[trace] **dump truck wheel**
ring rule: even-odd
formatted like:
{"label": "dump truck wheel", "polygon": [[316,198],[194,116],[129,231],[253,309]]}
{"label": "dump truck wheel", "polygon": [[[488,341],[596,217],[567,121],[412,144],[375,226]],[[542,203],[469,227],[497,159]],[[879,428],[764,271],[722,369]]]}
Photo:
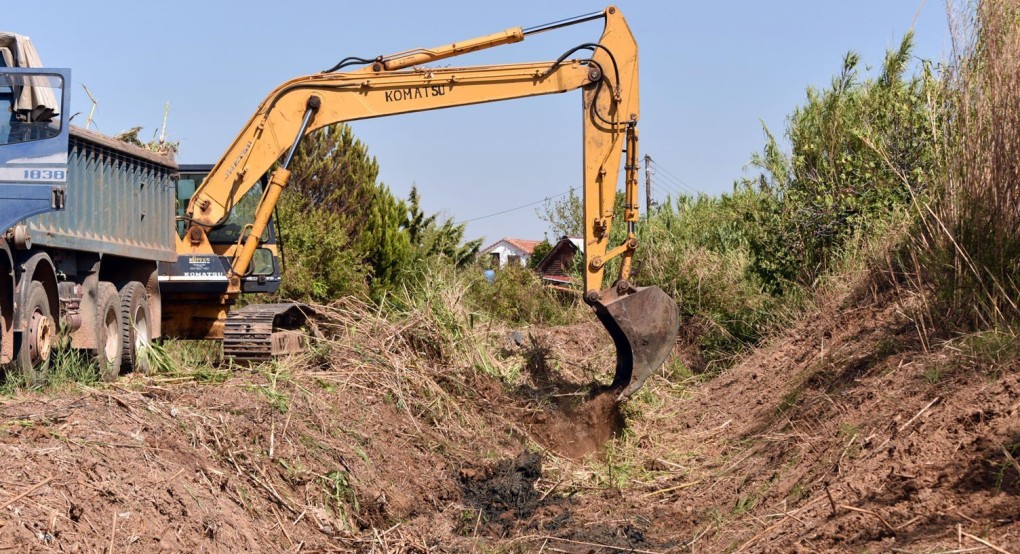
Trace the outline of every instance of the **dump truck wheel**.
{"label": "dump truck wheel", "polygon": [[18,351],[16,357],[18,367],[24,377],[26,384],[31,386],[41,383],[49,366],[51,351],[56,339],[57,329],[51,313],[49,299],[43,284],[37,281],[31,281],[28,285],[25,305],[18,310],[23,314],[20,319],[24,324],[19,343],[16,347]]}
{"label": "dump truck wheel", "polygon": [[96,330],[97,346],[93,353],[99,365],[100,376],[103,380],[112,381],[118,377],[123,362],[124,352],[122,338],[123,321],[120,296],[112,283],[102,282],[98,286],[96,321]]}
{"label": "dump truck wheel", "polygon": [[133,281],[125,285],[120,292],[123,325],[121,335],[123,354],[123,361],[122,370],[127,371],[134,371],[147,372],[149,368],[148,359],[144,352],[151,344],[152,338],[152,322],[148,294],[141,282]]}

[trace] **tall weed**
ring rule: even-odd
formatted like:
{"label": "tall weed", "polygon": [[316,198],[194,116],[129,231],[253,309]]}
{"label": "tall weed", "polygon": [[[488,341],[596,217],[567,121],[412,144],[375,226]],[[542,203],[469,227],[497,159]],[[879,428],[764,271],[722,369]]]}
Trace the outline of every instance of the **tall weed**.
{"label": "tall weed", "polygon": [[565,297],[544,286],[538,276],[529,269],[509,264],[496,272],[493,282],[488,282],[475,270],[476,275],[468,281],[468,297],[476,308],[492,317],[512,324],[532,324],[559,325],[577,322],[580,310],[578,306],[579,297]]}
{"label": "tall weed", "polygon": [[761,280],[750,270],[751,261],[747,237],[747,222],[742,215],[759,201],[760,192],[744,187],[730,195],[683,197],[660,207],[643,225],[642,241],[645,247],[641,253],[639,283],[658,285],[678,302],[682,316],[682,340],[698,347],[710,368],[726,362],[746,346],[756,344],[771,327],[780,304],[791,300],[776,297],[763,290]]}
{"label": "tall weed", "polygon": [[920,276],[934,285],[935,299],[929,309],[932,322],[947,331],[970,331],[1012,324],[1020,318],[1020,169],[1020,5],[1011,0],[982,0],[962,26],[954,31],[954,60],[947,73],[948,91],[944,103],[947,113],[941,130],[942,160],[939,195],[929,204],[920,204],[920,230],[913,245]]}

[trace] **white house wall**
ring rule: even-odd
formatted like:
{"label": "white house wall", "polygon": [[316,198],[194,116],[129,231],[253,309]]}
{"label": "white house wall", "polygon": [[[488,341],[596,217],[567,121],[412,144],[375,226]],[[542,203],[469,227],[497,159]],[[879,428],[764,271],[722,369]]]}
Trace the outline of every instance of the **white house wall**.
{"label": "white house wall", "polygon": [[506,243],[499,243],[486,250],[483,255],[491,258],[494,253],[499,255],[499,267],[502,268],[506,266],[511,256],[518,256],[520,265],[525,268],[530,257],[526,252]]}

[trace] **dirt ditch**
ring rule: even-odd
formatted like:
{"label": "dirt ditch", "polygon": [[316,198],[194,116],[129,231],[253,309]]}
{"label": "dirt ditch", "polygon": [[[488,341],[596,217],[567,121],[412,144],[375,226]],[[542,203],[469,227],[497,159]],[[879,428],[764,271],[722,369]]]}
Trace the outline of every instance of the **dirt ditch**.
{"label": "dirt ditch", "polygon": [[[358,312],[357,340],[344,339],[308,367],[264,367],[210,380],[207,374],[124,378],[116,384],[67,392],[25,393],[0,402],[0,551],[81,552],[469,552],[720,552],[995,551],[1020,553],[1020,364],[1006,341],[992,350],[960,344],[924,351],[897,298],[878,296],[856,303],[833,300],[714,380],[675,382],[660,374],[623,410],[598,390],[613,357],[597,324],[530,331],[526,342],[501,352],[507,368],[522,367],[518,377],[500,379],[448,354],[423,354],[401,343],[402,329]],[[417,338],[434,331],[412,328]]]}

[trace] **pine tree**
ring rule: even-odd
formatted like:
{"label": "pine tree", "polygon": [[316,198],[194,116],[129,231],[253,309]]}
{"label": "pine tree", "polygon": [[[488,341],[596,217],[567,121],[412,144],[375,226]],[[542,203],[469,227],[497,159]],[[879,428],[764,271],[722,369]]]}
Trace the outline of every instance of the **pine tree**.
{"label": "pine tree", "polygon": [[373,197],[379,170],[378,161],[369,155],[367,146],[355,138],[350,127],[344,123],[337,123],[312,133],[302,140],[290,167],[292,175],[288,188],[309,205],[319,208],[342,222],[341,227],[348,236],[353,236],[366,218],[366,207]]}
{"label": "pine tree", "polygon": [[408,220],[406,203],[393,195],[387,186],[380,184],[374,190],[364,227],[357,239],[357,246],[367,264],[371,267],[370,285],[374,296],[393,287],[399,282],[402,272],[407,270],[412,257],[412,246],[407,228]]}
{"label": "pine tree", "polygon": [[386,185],[377,182],[379,168],[377,160],[369,155],[367,147],[355,138],[349,126],[340,122],[312,133],[303,140],[291,163],[292,178],[281,203],[283,234],[288,262],[295,286],[287,286],[286,293],[327,300],[343,294],[367,290],[376,298],[409,277],[429,259],[442,257],[462,267],[472,260],[481,246],[481,239],[462,244],[465,227],[447,219],[439,224],[437,215],[422,212],[420,193],[413,186],[407,201],[397,198]]}

